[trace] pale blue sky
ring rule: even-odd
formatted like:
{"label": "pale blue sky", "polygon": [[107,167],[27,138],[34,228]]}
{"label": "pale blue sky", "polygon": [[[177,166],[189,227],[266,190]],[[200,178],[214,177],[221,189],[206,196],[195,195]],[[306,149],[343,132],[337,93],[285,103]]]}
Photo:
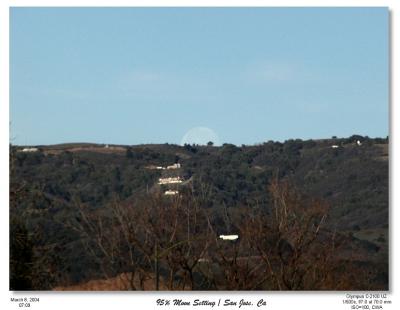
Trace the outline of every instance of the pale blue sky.
{"label": "pale blue sky", "polygon": [[357,134],[385,137],[388,133],[388,8],[298,8],[99,8],[12,8],[10,14],[10,117],[12,142],[16,144],[49,144],[67,142],[89,142],[127,144],[154,143],[180,143],[186,132],[195,126],[208,127],[216,132],[221,143],[252,144],[270,140],[321,138]]}

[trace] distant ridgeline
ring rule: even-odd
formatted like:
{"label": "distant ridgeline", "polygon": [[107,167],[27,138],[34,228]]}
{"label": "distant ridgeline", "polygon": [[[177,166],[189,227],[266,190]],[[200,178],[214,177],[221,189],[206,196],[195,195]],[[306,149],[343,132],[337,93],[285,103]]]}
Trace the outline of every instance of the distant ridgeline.
{"label": "distant ridgeline", "polygon": [[[307,195],[327,201],[331,209],[328,221],[330,228],[349,234],[377,251],[386,251],[388,222],[388,139],[354,136],[347,138],[336,138],[316,140],[288,140],[283,143],[271,141],[262,144],[236,146],[228,143],[218,147],[211,144],[206,146],[192,145],[179,146],[170,144],[126,146],[122,145],[84,144],[79,143],[44,146],[10,146],[10,191],[20,191],[17,199],[11,201],[11,213],[17,216],[24,215],[23,225],[27,231],[41,230],[40,239],[31,241],[40,245],[51,244],[61,238],[69,245],[59,250],[70,260],[77,259],[70,253],[79,253],[77,242],[61,223],[75,215],[70,206],[77,203],[88,205],[94,210],[101,210],[102,206],[113,201],[129,201],[150,193],[172,195],[189,191],[200,196],[206,186],[211,198],[201,206],[205,208],[237,208],[250,205],[267,206],[271,201],[266,187],[275,178],[287,178]],[[83,271],[77,267],[69,273],[76,276],[71,281],[81,281],[80,275]],[[175,187],[167,186],[163,180],[177,180]],[[222,230],[216,233],[226,233]]]}

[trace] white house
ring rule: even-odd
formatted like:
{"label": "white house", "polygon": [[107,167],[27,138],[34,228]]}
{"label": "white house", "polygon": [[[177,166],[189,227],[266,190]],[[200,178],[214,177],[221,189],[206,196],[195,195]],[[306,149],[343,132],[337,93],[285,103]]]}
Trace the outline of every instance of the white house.
{"label": "white house", "polygon": [[357,145],[360,146],[362,145],[361,141],[357,140]]}
{"label": "white house", "polygon": [[175,164],[168,166],[167,165],[167,169],[177,169],[181,168],[181,167],[180,163],[175,163]]}
{"label": "white house", "polygon": [[219,238],[223,240],[228,240],[233,241],[239,238],[239,236],[237,235],[220,235]]}
{"label": "white house", "polygon": [[175,190],[168,190],[163,194],[168,195],[177,195],[179,192]]}
{"label": "white house", "polygon": [[339,146],[337,145],[333,145],[330,147],[335,148],[339,148]]}
{"label": "white house", "polygon": [[31,147],[33,148],[26,148],[22,149],[22,152],[37,152],[38,150],[38,148],[37,148]]}

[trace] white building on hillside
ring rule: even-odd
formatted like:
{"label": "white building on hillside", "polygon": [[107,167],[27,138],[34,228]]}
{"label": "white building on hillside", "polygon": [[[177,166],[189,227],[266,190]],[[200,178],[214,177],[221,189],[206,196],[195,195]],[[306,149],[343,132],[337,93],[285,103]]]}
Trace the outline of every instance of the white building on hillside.
{"label": "white building on hillside", "polygon": [[160,178],[159,179],[158,185],[159,184],[168,184],[181,183],[183,182],[181,178],[179,176],[177,177]]}
{"label": "white building on hillside", "polygon": [[33,148],[25,148],[20,151],[24,152],[37,152],[38,150],[38,148],[37,148],[31,147]]}
{"label": "white building on hillside", "polygon": [[168,190],[163,194],[168,195],[176,195],[180,193],[176,190]]}
{"label": "white building on hillside", "polygon": [[175,163],[175,164],[168,166],[167,165],[167,169],[177,169],[181,168],[181,167],[180,163]]}
{"label": "white building on hillside", "polygon": [[233,241],[239,238],[239,236],[237,235],[220,235],[219,238],[223,240],[228,240]]}

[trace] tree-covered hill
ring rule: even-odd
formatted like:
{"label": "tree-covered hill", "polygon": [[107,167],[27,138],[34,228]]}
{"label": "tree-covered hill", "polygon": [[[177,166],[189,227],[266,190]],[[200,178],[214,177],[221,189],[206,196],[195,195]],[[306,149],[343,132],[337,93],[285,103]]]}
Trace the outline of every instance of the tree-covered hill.
{"label": "tree-covered hill", "polygon": [[[271,141],[256,145],[236,146],[228,143],[218,147],[211,144],[206,146],[192,145],[179,146],[170,144],[154,145],[112,145],[81,143],[34,146],[39,150],[30,152],[23,151],[25,146],[10,146],[10,215],[14,226],[10,231],[23,230],[36,254],[45,253],[47,272],[41,270],[36,281],[40,281],[40,275],[48,281],[41,288],[83,281],[94,277],[96,270],[80,246],[81,237],[68,227],[68,222],[80,219],[75,205],[84,205],[94,214],[105,214],[106,206],[117,201],[123,205],[147,195],[158,195],[170,188],[179,189],[180,193],[189,192],[201,202],[201,207],[215,214],[213,220],[218,233],[234,229],[238,210],[262,206],[268,209],[274,202],[267,188],[276,179],[287,180],[305,196],[324,201],[329,207],[327,229],[341,233],[349,242],[371,254],[366,260],[383,267],[383,272],[387,272],[389,193],[389,150],[388,139],[353,136],[348,138],[337,138],[317,140],[289,140],[282,143]],[[185,180],[181,185],[167,186],[158,184],[158,178],[178,176]],[[157,169],[180,162],[181,168],[175,170]],[[47,276],[51,269],[52,277]]]}

